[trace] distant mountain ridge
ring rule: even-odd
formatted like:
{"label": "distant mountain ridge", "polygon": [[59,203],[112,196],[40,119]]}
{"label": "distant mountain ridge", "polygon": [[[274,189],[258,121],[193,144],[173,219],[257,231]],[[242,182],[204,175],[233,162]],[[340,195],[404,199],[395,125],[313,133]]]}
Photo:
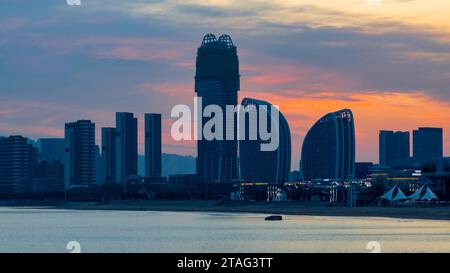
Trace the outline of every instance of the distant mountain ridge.
{"label": "distant mountain ridge", "polygon": [[[162,153],[162,176],[166,176],[178,174],[196,174],[196,161],[195,157],[191,156],[186,156],[174,154],[166,154]],[[145,156],[141,155],[138,155],[138,174],[144,177],[145,173]]]}

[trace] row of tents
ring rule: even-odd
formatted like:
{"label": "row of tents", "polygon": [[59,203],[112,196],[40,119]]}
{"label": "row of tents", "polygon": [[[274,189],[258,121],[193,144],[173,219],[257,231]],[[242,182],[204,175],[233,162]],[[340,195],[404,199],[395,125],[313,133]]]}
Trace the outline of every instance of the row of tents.
{"label": "row of tents", "polygon": [[396,185],[383,195],[379,198],[385,200],[392,202],[399,201],[408,201],[406,200],[415,201],[438,201],[439,199],[434,192],[430,189],[428,185],[424,185],[415,192],[409,196],[406,196],[400,188]]}

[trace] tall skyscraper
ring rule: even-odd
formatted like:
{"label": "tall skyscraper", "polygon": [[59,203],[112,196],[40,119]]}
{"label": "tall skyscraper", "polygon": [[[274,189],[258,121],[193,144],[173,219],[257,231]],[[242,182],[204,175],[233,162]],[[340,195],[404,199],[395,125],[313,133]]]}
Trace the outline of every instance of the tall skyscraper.
{"label": "tall skyscraper", "polygon": [[[195,91],[198,97],[202,97],[202,109],[212,104],[220,106],[225,114],[226,105],[236,105],[240,86],[239,63],[237,53],[237,49],[228,35],[222,35],[217,39],[213,34],[209,34],[204,37],[201,45],[198,49],[196,64]],[[233,179],[237,178],[237,148],[238,144],[237,139],[233,140],[214,140],[210,141],[202,139],[198,141],[197,173],[208,181],[211,182],[230,183]],[[202,127],[210,118],[204,118],[198,123]]]}
{"label": "tall skyscraper", "polygon": [[57,161],[62,163],[64,162],[65,146],[65,142],[64,138],[42,138],[38,140],[38,144],[40,153],[40,160],[52,163]]}
{"label": "tall skyscraper", "polygon": [[32,192],[32,173],[34,168],[38,162],[38,149],[29,144],[28,139],[21,136],[12,136],[8,137],[0,138],[0,194],[12,194]]}
{"label": "tall skyscraper", "polygon": [[432,160],[438,158],[443,157],[443,128],[435,128],[423,127],[413,131],[413,157],[415,162],[420,163],[424,163]]}
{"label": "tall skyscraper", "polygon": [[302,174],[305,180],[322,179],[346,179],[354,176],[355,164],[355,135],[354,118],[351,110],[346,109],[336,112],[327,114],[314,124],[305,137],[302,148],[301,161]]}
{"label": "tall skyscraper", "polygon": [[65,125],[65,186],[68,187],[72,185],[94,186],[96,182],[96,157],[97,155],[95,141],[95,124],[88,120],[79,120],[79,121],[67,123]]}
{"label": "tall skyscraper", "polygon": [[161,114],[145,114],[145,177],[156,177],[161,176],[162,147],[161,138]]}
{"label": "tall skyscraper", "polygon": [[[246,139],[239,141],[239,157],[241,178],[246,182],[267,182],[273,184],[278,184],[288,182],[289,178],[291,163],[291,135],[289,126],[287,121],[280,111],[278,124],[279,124],[278,136],[279,144],[278,148],[274,151],[261,151],[261,144],[269,141],[263,141],[259,136],[256,141],[249,138],[250,125],[247,114],[245,123]],[[256,106],[259,115],[264,114],[268,115],[267,122],[267,127],[270,128],[270,113],[265,113],[259,110],[259,106],[266,106],[270,110],[271,104],[267,102],[250,98],[244,98],[241,104],[245,107],[252,105]],[[256,127],[259,131],[259,120]]]}
{"label": "tall skyscraper", "polygon": [[117,112],[116,116],[116,181],[119,183],[126,183],[130,177],[137,175],[137,164],[138,142],[138,137],[137,118],[134,117],[133,113]]}
{"label": "tall skyscraper", "polygon": [[404,165],[410,157],[410,133],[398,131],[399,132],[387,131],[380,131],[379,136],[379,162],[381,166],[395,167]]}
{"label": "tall skyscraper", "polygon": [[103,176],[104,175],[103,168],[101,153],[101,147],[98,146],[100,145],[95,145],[96,163],[96,183],[97,185],[101,185],[105,184],[105,180]]}
{"label": "tall skyscraper", "polygon": [[101,150],[102,150],[101,154],[102,162],[103,167],[102,168],[103,173],[102,178],[106,184],[112,184],[116,183],[116,139],[117,137],[115,128],[111,128],[102,128],[102,146]]}

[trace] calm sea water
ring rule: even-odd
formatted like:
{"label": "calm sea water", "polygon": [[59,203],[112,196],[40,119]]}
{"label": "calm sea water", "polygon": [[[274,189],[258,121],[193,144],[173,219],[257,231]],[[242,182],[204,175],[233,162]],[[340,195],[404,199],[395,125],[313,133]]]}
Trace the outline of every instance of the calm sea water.
{"label": "calm sea water", "polygon": [[339,217],[284,216],[285,220],[272,222],[263,220],[266,215],[257,214],[161,212],[103,211],[82,211],[6,208],[0,208],[0,252],[69,252],[66,248],[68,241],[79,241],[82,252],[369,252],[366,248],[368,241],[379,241],[382,252],[450,252],[450,221],[412,220],[377,218]]}

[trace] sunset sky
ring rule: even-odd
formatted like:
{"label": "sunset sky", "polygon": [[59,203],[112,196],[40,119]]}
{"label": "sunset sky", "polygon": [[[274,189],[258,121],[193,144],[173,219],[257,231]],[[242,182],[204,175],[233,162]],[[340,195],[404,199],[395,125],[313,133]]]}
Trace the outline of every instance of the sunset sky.
{"label": "sunset sky", "polygon": [[378,161],[378,131],[382,129],[395,130],[411,130],[421,126],[438,126],[444,128],[444,155],[450,154],[450,0],[380,0],[380,5],[370,5],[377,0],[205,0],[201,1],[183,0],[150,1],[136,0],[81,0],[82,6],[68,6],[65,0],[1,0],[0,19],[0,135],[20,134],[36,139],[42,137],[64,137],[64,122],[80,119],[91,119],[97,124],[97,143],[100,144],[100,127],[114,126],[115,111],[133,111],[140,119],[140,153],[143,153],[143,113],[148,112],[162,112],[164,120],[163,152],[196,155],[195,142],[175,142],[170,135],[170,110],[178,103],[193,105],[196,50],[205,34],[230,34],[238,50],[241,73],[240,101],[245,97],[262,99],[277,105],[289,121],[293,139],[293,169],[297,169],[302,141],[309,127],[327,112],[351,108],[355,114],[357,142],[357,161]]}

